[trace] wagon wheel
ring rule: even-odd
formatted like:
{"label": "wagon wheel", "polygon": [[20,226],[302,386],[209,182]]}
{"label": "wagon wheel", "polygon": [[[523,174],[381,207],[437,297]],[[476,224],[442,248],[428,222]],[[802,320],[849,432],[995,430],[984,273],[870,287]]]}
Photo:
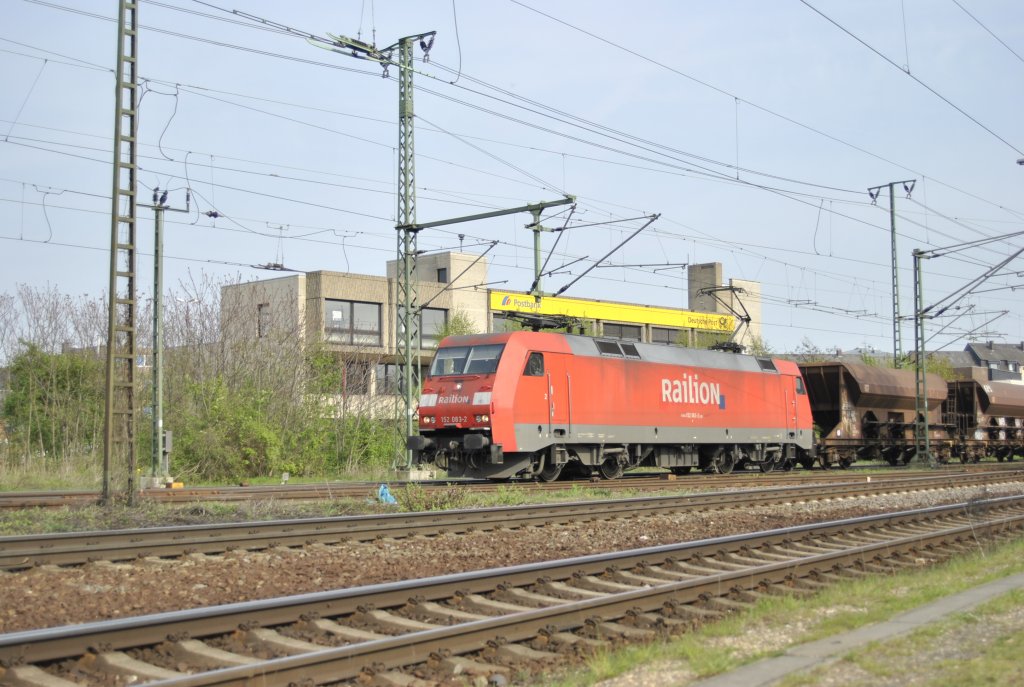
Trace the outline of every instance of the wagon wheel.
{"label": "wagon wheel", "polygon": [[600,474],[606,479],[612,480],[621,477],[623,473],[623,466],[615,457],[606,459],[602,462],[599,468]]}
{"label": "wagon wheel", "polygon": [[838,464],[841,469],[847,469],[851,466],[854,461],[852,457],[843,455],[839,457]]}
{"label": "wagon wheel", "polygon": [[545,464],[543,469],[540,472],[536,473],[536,477],[541,481],[546,482],[552,482],[558,479],[565,464],[552,464],[549,460],[545,460]]}

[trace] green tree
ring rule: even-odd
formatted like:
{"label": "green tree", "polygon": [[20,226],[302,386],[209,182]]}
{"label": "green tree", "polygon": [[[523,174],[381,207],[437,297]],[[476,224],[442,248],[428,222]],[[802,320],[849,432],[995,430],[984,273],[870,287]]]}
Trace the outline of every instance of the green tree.
{"label": "green tree", "polygon": [[468,313],[458,308],[454,308],[448,312],[448,316],[444,324],[437,327],[435,332],[438,342],[447,336],[466,335],[478,333],[476,325]]}
{"label": "green tree", "polygon": [[49,354],[33,343],[23,343],[23,350],[13,357],[9,370],[10,388],[3,405],[3,419],[12,445],[26,459],[35,454],[60,458],[76,452],[89,452],[101,441],[104,415],[104,362],[91,353]]}
{"label": "green tree", "polygon": [[766,342],[764,338],[760,335],[756,335],[751,338],[750,344],[748,347],[750,354],[757,356],[772,356],[775,352],[772,346]]}

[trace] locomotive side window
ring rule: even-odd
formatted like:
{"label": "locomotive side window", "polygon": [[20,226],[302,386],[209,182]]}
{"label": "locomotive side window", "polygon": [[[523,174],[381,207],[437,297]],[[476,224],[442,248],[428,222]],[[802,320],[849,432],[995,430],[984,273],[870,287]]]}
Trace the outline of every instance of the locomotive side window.
{"label": "locomotive side window", "polygon": [[802,378],[798,377],[796,379],[796,393],[802,395],[806,395],[806,390]]}
{"label": "locomotive side window", "polygon": [[544,363],[543,354],[538,352],[534,352],[529,355],[523,375],[526,376],[535,376],[539,377],[544,375]]}

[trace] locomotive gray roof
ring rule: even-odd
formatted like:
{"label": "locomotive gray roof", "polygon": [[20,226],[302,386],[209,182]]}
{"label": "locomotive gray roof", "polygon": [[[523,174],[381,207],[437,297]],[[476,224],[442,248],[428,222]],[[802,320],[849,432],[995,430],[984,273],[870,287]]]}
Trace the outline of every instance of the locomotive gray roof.
{"label": "locomotive gray roof", "polygon": [[616,359],[621,357],[604,354],[598,349],[598,342],[612,342],[621,345],[633,345],[639,353],[639,358],[625,356],[625,360],[635,360],[693,367],[755,372],[764,371],[755,356],[718,351],[686,348],[662,344],[651,344],[611,339],[602,339],[573,335],[566,335],[566,340],[574,354],[579,355]]}

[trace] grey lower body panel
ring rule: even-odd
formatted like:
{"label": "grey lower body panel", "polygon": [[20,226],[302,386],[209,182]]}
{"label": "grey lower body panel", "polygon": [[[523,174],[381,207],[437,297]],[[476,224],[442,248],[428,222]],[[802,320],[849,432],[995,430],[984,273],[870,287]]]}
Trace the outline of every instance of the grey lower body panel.
{"label": "grey lower body panel", "polygon": [[711,428],[632,426],[615,426],[563,425],[539,426],[535,424],[515,425],[516,443],[519,451],[535,452],[555,444],[568,446],[577,445],[674,445],[791,444],[805,450],[811,450],[813,443],[813,432],[809,430],[788,430],[784,428]]}

